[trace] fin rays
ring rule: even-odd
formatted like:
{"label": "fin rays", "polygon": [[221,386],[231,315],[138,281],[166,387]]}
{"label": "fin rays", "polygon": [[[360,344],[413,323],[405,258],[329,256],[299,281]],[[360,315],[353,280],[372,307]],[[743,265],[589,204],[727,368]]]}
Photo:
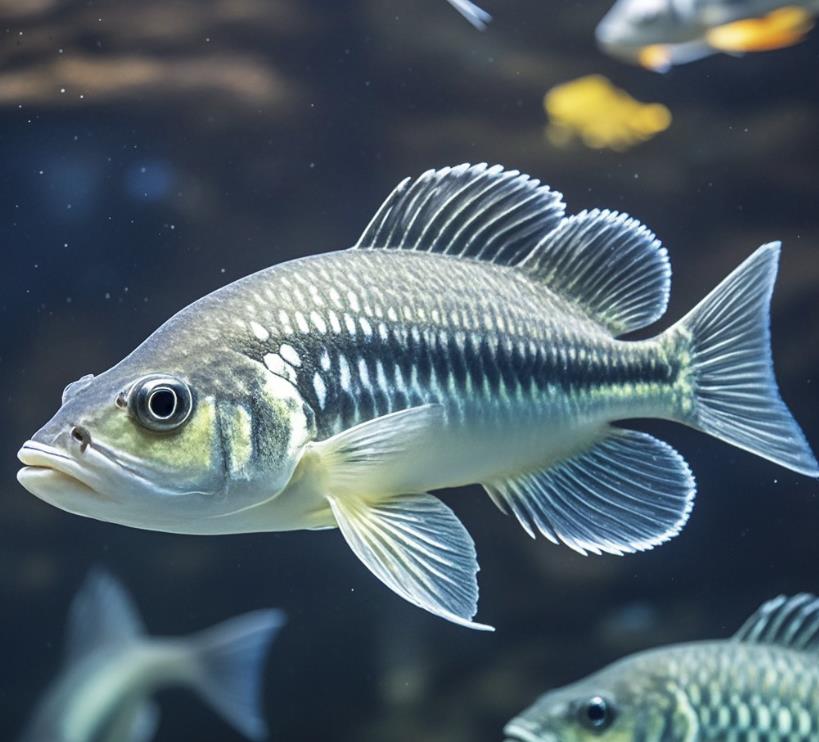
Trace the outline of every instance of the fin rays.
{"label": "fin rays", "polygon": [[477,610],[478,590],[476,576],[478,568],[473,541],[466,530],[449,508],[436,498],[427,494],[399,496],[376,503],[368,503],[358,498],[347,496],[329,496],[328,500],[344,537],[352,550],[376,577],[400,596],[414,604],[446,619],[472,628],[483,629],[491,628],[471,621]]}
{"label": "fin rays", "polygon": [[586,451],[544,470],[484,484],[493,500],[508,507],[531,536],[537,531],[553,542],[561,541],[579,552],[622,554],[651,548],[675,535],[686,521],[693,503],[694,483],[687,465],[670,446],[646,434],[628,430],[610,429],[607,435]]}
{"label": "fin rays", "polygon": [[414,180],[408,178],[400,183],[381,206],[353,248],[386,248],[434,252],[459,257],[490,261],[502,265],[512,265],[522,260],[536,242],[556,227],[563,216],[564,208],[560,195],[526,175],[483,163],[427,171]]}
{"label": "fin rays", "polygon": [[766,602],[753,614],[747,620],[734,636],[734,640],[749,643],[777,645],[797,650],[819,652],[819,597],[805,592],[789,597],[782,595]]}

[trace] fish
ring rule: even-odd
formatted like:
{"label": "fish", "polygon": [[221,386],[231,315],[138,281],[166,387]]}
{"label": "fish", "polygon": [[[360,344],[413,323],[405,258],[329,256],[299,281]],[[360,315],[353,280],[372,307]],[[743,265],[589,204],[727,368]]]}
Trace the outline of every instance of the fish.
{"label": "fish", "polygon": [[491,21],[492,17],[489,13],[470,0],[448,0],[451,6],[457,11],[478,30],[484,30],[489,22]]}
{"label": "fish", "polygon": [[546,693],[505,727],[506,742],[575,742],[640,740],[644,742],[703,742],[707,740],[814,740],[819,738],[819,698],[815,690],[819,683],[819,597],[803,593],[790,597],[780,596],[763,604],[731,639],[691,642],[655,648],[628,656],[573,684]]}
{"label": "fish", "polygon": [[257,610],[234,618],[190,637],[159,638],[147,635],[133,601],[119,581],[104,569],[96,568],[89,573],[70,606],[64,664],[40,700],[17,742],[149,742],[159,726],[159,710],[152,697],[158,690],[175,686],[193,689],[227,721],[250,740],[265,740],[268,729],[260,706],[264,664],[268,648],[284,622],[284,613],[274,609]]}
{"label": "fish", "polygon": [[626,91],[616,87],[603,75],[592,74],[563,83],[550,89],[544,97],[544,108],[550,120],[545,132],[548,139],[555,147],[566,148],[576,138],[592,149],[608,149],[623,151],[648,140],[665,130],[671,125],[672,115],[665,105],[658,103],[644,103],[635,99]]}
{"label": "fish", "polygon": [[792,46],[802,41],[814,25],[814,18],[819,12],[819,0],[617,0],[598,25],[595,32],[598,45],[611,56],[660,72],[668,71],[672,66],[687,63],[721,52],[732,54],[767,51]]}
{"label": "fish", "polygon": [[68,512],[139,528],[186,534],[338,529],[351,550],[378,579],[410,603],[457,624],[486,631],[493,627],[473,621],[479,602],[475,542],[450,507],[431,491],[479,483],[500,511],[512,514],[526,532],[585,553],[618,555],[650,549],[680,533],[694,503],[695,481],[682,455],[651,435],[612,424],[627,419],[657,417],[681,422],[809,477],[819,476],[816,458],[776,389],[769,340],[769,308],[781,243],[763,244],[685,317],[651,339],[622,341],[621,336],[651,324],[665,312],[671,283],[668,254],[650,230],[626,214],[596,209],[566,216],[562,195],[528,175],[483,163],[430,170],[398,183],[351,249],[313,255],[276,265],[224,286],[181,310],[109,371],[67,385],[59,411],[19,450],[18,482],[37,497]]}

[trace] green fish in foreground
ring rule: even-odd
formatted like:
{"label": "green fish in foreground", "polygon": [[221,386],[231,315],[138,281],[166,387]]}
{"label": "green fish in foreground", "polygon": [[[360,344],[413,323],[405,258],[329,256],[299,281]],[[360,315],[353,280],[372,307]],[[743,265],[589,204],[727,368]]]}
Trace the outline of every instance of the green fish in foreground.
{"label": "green fish in foreground", "polygon": [[177,533],[204,534],[339,528],[351,549],[374,574],[399,595],[434,614],[473,628],[478,599],[474,542],[453,512],[429,491],[480,483],[500,510],[513,513],[525,530],[582,552],[622,554],[651,548],[678,534],[689,516],[696,488],[682,456],[648,434],[611,426],[614,420],[655,417],[679,421],[808,476],[819,476],[816,458],[776,390],[769,345],[769,308],[780,244],[763,245],[682,320],[651,340],[623,341],[617,337],[653,323],[666,309],[670,283],[669,257],[650,231],[624,214],[593,210],[566,217],[561,196],[528,176],[496,167],[462,165],[403,180],[380,208],[353,249],[293,260],[233,282],[181,310],[115,367],[67,386],[60,411],[21,448],[19,480],[31,493],[67,511],[125,525]]}
{"label": "green fish in foreground", "polygon": [[67,650],[64,665],[40,701],[18,742],[147,742],[154,737],[159,721],[159,711],[151,696],[167,687],[186,687],[194,690],[231,724],[250,740],[266,739],[267,731],[261,708],[264,664],[267,650],[285,619],[280,610],[259,610],[236,617],[191,637],[164,638],[147,636],[136,609],[123,587],[105,571],[93,570],[71,604],[67,630]]}
{"label": "green fish in foreground", "polygon": [[645,651],[624,659],[576,683],[548,693],[504,728],[508,742],[701,742],[707,740],[741,740],[809,742],[819,737],[819,598],[805,593],[789,598],[781,596],[766,603],[751,616],[732,639],[686,643]]}

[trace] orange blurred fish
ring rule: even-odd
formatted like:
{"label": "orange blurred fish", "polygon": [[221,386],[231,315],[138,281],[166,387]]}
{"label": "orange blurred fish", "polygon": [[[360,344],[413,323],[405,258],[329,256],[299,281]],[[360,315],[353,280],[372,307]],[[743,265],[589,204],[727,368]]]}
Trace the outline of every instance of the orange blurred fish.
{"label": "orange blurred fish", "polygon": [[617,0],[596,29],[597,41],[601,48],[613,57],[636,63],[654,71],[666,71],[676,64],[682,64],[720,52],[738,54],[771,50],[791,46],[803,40],[814,24],[814,17],[819,14],[819,0],[680,0]]}

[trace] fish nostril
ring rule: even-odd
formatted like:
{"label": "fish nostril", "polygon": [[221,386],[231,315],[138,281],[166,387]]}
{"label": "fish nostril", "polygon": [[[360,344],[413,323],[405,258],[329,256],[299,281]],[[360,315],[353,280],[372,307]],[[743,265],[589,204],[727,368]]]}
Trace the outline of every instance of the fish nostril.
{"label": "fish nostril", "polygon": [[91,437],[89,432],[83,426],[72,426],[70,433],[71,437],[80,444],[80,449],[83,453],[87,447],[91,442]]}

